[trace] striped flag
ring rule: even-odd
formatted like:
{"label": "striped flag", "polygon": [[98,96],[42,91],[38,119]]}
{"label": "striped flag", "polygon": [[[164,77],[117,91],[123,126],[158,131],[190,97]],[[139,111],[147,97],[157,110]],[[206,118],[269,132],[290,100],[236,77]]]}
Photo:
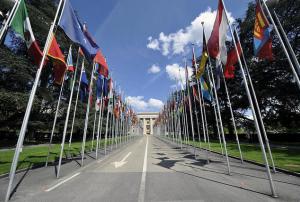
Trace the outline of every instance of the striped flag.
{"label": "striped flag", "polygon": [[227,19],[222,0],[219,0],[218,9],[217,13],[212,32],[207,44],[209,55],[210,57],[215,58],[221,60],[223,64],[226,64],[227,55],[227,51],[226,44],[225,44],[228,27]]}

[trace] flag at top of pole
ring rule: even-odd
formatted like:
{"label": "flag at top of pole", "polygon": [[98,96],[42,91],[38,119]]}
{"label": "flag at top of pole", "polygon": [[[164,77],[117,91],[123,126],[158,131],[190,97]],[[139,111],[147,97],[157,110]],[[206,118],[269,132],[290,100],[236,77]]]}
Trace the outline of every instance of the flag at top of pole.
{"label": "flag at top of pole", "polygon": [[92,61],[95,56],[96,55],[99,48],[99,47],[94,44],[92,45],[90,41],[90,38],[87,38],[83,31],[83,27],[80,22],[74,11],[74,10],[69,0],[65,0],[62,12],[58,24],[64,31],[67,36],[75,43],[79,44],[86,58],[90,61]]}
{"label": "flag at top of pole", "polygon": [[64,77],[64,75],[67,69],[67,65],[66,65],[64,56],[60,48],[54,35],[53,33],[51,44],[47,54],[52,60],[53,67],[54,71],[54,82],[59,85],[61,85]]}
{"label": "flag at top of pole", "polygon": [[68,71],[74,72],[74,66],[72,56],[72,47],[70,47],[67,59],[67,63]]}
{"label": "flag at top of pole", "polygon": [[16,11],[15,10],[15,15],[11,22],[11,28],[24,40],[25,40],[28,51],[28,54],[33,58],[36,65],[39,65],[42,58],[43,54],[40,48],[35,39],[32,29],[26,6],[24,0],[20,0],[20,3]]}
{"label": "flag at top of pole", "polygon": [[222,61],[223,64],[226,64],[227,52],[226,43],[225,45],[226,40],[226,36],[228,28],[227,18],[222,1],[223,0],[219,0],[217,13],[212,32],[207,44],[209,55],[210,57],[215,58]]}
{"label": "flag at top of pole", "polygon": [[256,8],[255,12],[256,12],[254,28],[254,41],[253,39],[254,47],[254,55],[260,58],[261,59],[266,59],[271,60],[273,59],[272,48],[272,42],[271,35],[272,27],[268,21],[264,13],[261,5],[259,1],[257,0],[256,4]]}

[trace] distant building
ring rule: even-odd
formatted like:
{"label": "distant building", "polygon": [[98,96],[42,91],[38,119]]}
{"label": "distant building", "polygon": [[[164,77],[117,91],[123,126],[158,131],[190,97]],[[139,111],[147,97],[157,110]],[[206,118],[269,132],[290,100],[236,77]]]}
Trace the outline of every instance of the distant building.
{"label": "distant building", "polygon": [[159,113],[155,112],[143,112],[141,113],[137,113],[137,117],[141,126],[143,131],[143,135],[153,135],[153,126],[155,122],[155,121],[158,117]]}

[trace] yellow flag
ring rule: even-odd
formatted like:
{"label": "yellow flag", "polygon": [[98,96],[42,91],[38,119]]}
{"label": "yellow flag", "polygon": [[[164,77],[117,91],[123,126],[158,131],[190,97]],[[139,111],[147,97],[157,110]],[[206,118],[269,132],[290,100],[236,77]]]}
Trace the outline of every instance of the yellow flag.
{"label": "yellow flag", "polygon": [[206,61],[207,63],[208,55],[206,51],[202,54],[202,55],[199,67],[196,73],[196,79],[198,79],[202,76],[205,71]]}

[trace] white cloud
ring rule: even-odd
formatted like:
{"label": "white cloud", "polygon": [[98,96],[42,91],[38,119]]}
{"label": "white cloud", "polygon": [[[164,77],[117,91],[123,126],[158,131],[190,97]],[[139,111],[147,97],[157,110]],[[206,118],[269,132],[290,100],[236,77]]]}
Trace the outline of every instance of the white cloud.
{"label": "white cloud", "polygon": [[148,69],[148,73],[150,73],[155,74],[160,72],[161,70],[159,66],[154,64]]}
{"label": "white cloud", "polygon": [[[165,68],[170,80],[177,81],[178,83],[182,83],[181,82],[184,84],[186,83],[185,80],[185,68],[180,66],[179,64],[175,63],[174,64],[168,65],[167,64],[166,68]],[[190,78],[192,75],[192,68],[190,67],[188,67],[188,77]]]}
{"label": "white cloud", "polygon": [[154,50],[160,50],[159,45],[159,41],[157,39],[153,39],[151,36],[149,37],[148,38],[149,43],[147,44],[147,48]]}
{"label": "white cloud", "polygon": [[160,100],[152,98],[150,98],[148,102],[149,106],[154,108],[161,109],[163,107],[164,103]]}
{"label": "white cloud", "polygon": [[132,106],[135,110],[140,111],[159,111],[163,106],[164,105],[162,101],[157,99],[151,98],[147,101],[146,102],[143,96],[129,96],[125,99],[128,104]]}
{"label": "white cloud", "polygon": [[[201,13],[192,21],[190,25],[173,33],[167,34],[160,32],[158,39],[151,37],[148,38],[148,42],[147,47],[151,49],[161,51],[162,55],[166,56],[170,54],[174,55],[179,54],[183,54],[191,43],[199,44],[202,43],[203,34],[201,22],[205,22],[204,27],[205,25],[205,33],[208,40],[211,33],[216,15],[217,11],[212,11],[210,7],[207,10]],[[229,18],[230,22],[234,22],[234,19],[229,12]]]}

